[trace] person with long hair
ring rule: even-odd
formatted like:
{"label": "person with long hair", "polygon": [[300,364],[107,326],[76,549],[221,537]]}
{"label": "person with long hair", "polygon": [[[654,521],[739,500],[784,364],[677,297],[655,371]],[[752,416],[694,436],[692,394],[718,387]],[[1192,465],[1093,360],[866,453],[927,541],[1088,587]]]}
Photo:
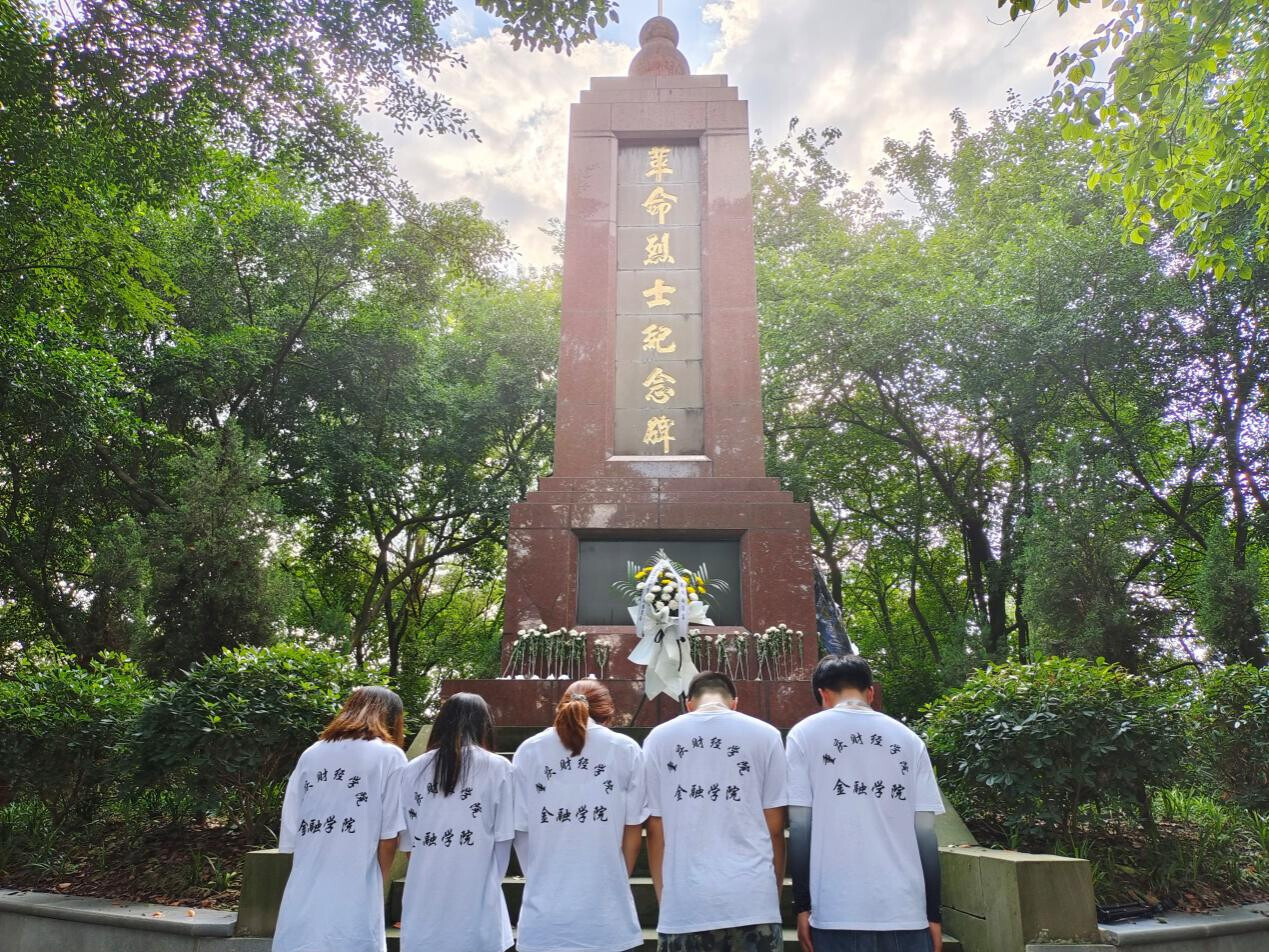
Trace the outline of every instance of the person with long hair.
{"label": "person with long hair", "polygon": [[557,707],[553,726],[523,742],[513,758],[516,790],[516,850],[526,879],[518,925],[518,952],[625,952],[643,944],[629,880],[641,843],[642,825],[647,817],[642,751],[636,741],[607,728],[615,711],[610,691],[597,681],[585,678],[569,685]]}
{"label": "person with long hair", "polygon": [[512,930],[501,882],[506,872],[514,833],[514,791],[511,763],[494,753],[494,725],[488,705],[479,695],[459,692],[444,702],[433,726],[426,751],[400,773],[401,802],[406,812],[405,830],[400,839],[400,849],[411,853],[403,900],[401,930],[401,952],[503,952],[512,945]]}
{"label": "person with long hair", "polygon": [[403,703],[393,691],[372,685],[355,689],[315,743],[302,754],[288,782],[282,812],[278,850],[294,854],[292,868],[284,892],[272,946],[273,952],[386,952],[383,892],[396,850],[398,833],[404,828],[398,774],[405,765]]}

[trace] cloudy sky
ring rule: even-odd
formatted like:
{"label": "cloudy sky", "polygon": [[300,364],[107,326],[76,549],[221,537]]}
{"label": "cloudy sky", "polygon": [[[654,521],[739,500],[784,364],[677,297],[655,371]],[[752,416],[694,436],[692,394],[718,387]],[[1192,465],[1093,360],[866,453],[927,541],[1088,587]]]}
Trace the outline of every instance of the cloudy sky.
{"label": "cloudy sky", "polygon": [[[976,125],[1014,89],[1029,98],[1047,93],[1052,80],[1046,62],[1053,51],[1091,36],[1103,13],[1096,3],[1060,18],[1048,9],[1020,27],[986,0],[666,0],[666,12],[681,29],[681,48],[695,73],[726,73],[750,104],[751,123],[771,140],[780,139],[794,115],[806,126],[837,126],[844,134],[834,157],[858,185],[866,180],[887,136],[910,140],[927,127],[945,144],[951,110],[960,106]],[[458,0],[461,10],[446,25],[450,40],[467,60],[467,69],[444,72],[436,87],[468,112],[483,141],[393,134],[390,123],[372,116],[366,121],[392,145],[400,172],[427,201],[470,196],[506,226],[524,266],[551,264],[550,240],[538,230],[552,217],[563,218],[568,108],[593,75],[624,75],[637,46],[638,28],[657,9],[654,0],[621,0],[621,21],[570,56],[514,50],[498,31],[498,23],[475,7],[474,0]]]}

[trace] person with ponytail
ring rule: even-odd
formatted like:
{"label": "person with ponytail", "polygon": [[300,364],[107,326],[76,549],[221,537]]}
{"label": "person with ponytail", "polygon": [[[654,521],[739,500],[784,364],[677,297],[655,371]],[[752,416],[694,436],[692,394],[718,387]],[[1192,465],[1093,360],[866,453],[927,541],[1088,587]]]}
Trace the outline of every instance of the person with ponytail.
{"label": "person with ponytail", "polygon": [[459,692],[444,702],[433,726],[426,751],[400,773],[401,803],[407,814],[399,849],[411,853],[402,906],[400,952],[503,952],[513,944],[511,925],[501,883],[507,869],[514,832],[514,796],[511,763],[494,753],[494,723],[487,703],[478,695]]}
{"label": "person with ponytail", "polygon": [[386,952],[383,892],[396,851],[397,837],[403,827],[397,775],[406,764],[402,699],[385,687],[357,687],[314,744],[302,754],[286,786],[279,836],[279,851],[293,854],[292,868],[285,887],[272,945],[273,952]]}
{"label": "person with ponytail", "polygon": [[513,758],[516,792],[516,849],[525,878],[517,941],[518,952],[625,952],[643,944],[629,880],[641,843],[642,825],[647,818],[642,752],[635,740],[607,729],[615,710],[610,692],[596,680],[584,679],[569,685],[557,707],[554,726],[524,741]]}

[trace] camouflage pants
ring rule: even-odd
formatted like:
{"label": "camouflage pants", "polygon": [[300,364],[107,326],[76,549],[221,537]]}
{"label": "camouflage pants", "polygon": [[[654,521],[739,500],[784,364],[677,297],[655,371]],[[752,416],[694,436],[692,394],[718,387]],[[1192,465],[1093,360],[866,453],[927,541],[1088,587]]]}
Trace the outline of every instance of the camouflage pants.
{"label": "camouflage pants", "polygon": [[760,924],[692,933],[670,934],[658,933],[658,952],[781,952],[783,944],[781,924]]}

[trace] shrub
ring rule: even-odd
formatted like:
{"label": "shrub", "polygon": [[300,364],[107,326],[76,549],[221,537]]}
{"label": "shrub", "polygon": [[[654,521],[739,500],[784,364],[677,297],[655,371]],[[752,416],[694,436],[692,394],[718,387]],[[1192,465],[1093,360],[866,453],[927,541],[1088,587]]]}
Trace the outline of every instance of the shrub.
{"label": "shrub", "polygon": [[974,673],[961,690],[927,707],[927,743],[944,789],[968,818],[989,818],[1002,824],[1015,837],[1038,826],[1069,837],[1081,806],[1132,803],[1149,819],[1148,788],[1166,785],[1183,751],[1183,720],[1177,707],[1157,689],[1117,667],[1083,659],[1053,658],[1029,665],[1011,664]]}
{"label": "shrub", "polygon": [[48,651],[40,656],[19,659],[8,678],[0,682],[0,778],[14,798],[30,798],[42,801],[57,824],[69,816],[87,818],[97,806],[112,775],[110,760],[112,747],[128,730],[152,688],[138,666],[121,655],[106,653],[91,661],[87,667],[79,666],[71,655]]}
{"label": "shrub", "polygon": [[144,705],[127,740],[127,755],[134,784],[148,788],[161,783],[189,791],[203,810],[218,812],[256,836],[275,818],[281,786],[299,754],[311,744],[353,688],[366,682],[366,675],[340,656],[290,643],[260,648],[244,647],[228,649],[193,666],[184,680],[164,684]]}
{"label": "shrub", "polygon": [[1193,758],[1218,789],[1211,792],[1256,811],[1269,811],[1269,669],[1259,669],[1249,664],[1237,664],[1212,671],[1206,675],[1189,711],[1190,743]]}

